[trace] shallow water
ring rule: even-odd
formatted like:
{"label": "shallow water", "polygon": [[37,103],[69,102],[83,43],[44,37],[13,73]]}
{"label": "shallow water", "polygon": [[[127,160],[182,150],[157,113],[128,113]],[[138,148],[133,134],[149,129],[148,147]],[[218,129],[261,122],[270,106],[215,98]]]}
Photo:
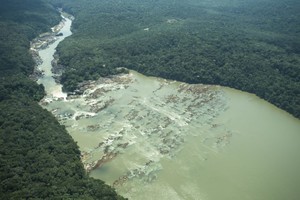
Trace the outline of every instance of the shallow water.
{"label": "shallow water", "polygon": [[[300,184],[300,158],[298,154],[300,150],[300,121],[285,112],[251,94],[227,88],[217,88],[224,92],[223,102],[226,98],[226,110],[211,121],[203,123],[201,118],[190,123],[186,129],[189,133],[184,136],[184,141],[179,152],[173,157],[165,157],[161,158],[156,168],[155,180],[149,180],[142,177],[129,179],[121,186],[117,186],[118,192],[131,199],[231,199],[298,199],[300,193],[297,188]],[[124,164],[134,156],[123,154],[121,158],[116,159],[100,168],[92,171],[91,176],[103,179],[111,184],[118,176],[117,174],[123,173],[128,166]],[[140,149],[133,150],[144,155]]]}
{"label": "shallow water", "polygon": [[36,81],[40,84],[43,84],[47,93],[47,95],[52,95],[55,97],[60,97],[64,98],[68,95],[67,94],[62,92],[62,87],[60,84],[56,84],[53,78],[53,74],[51,71],[51,62],[54,58],[53,56],[56,50],[55,49],[60,42],[72,34],[71,30],[70,30],[72,22],[71,20],[67,18],[63,18],[64,24],[63,28],[58,32],[63,33],[63,36],[59,36],[56,41],[52,44],[48,46],[48,48],[39,51],[39,55],[43,61],[44,62],[40,65],[38,67],[39,70],[43,71],[44,77],[41,78]]}
{"label": "shallow water", "polygon": [[[284,199],[295,200],[299,198],[300,174],[300,121],[283,111],[251,94],[228,88],[216,86],[192,85],[151,77],[147,77],[132,71],[128,74],[101,79],[86,83],[84,95],[72,96],[64,100],[57,98],[65,96],[60,91],[61,86],[57,84],[47,75],[38,82],[45,84],[48,95],[41,103],[44,107],[52,112],[67,129],[79,146],[83,154],[82,159],[91,176],[102,179],[116,188],[119,193],[131,199],[189,199],[219,200],[248,199],[255,200],[276,199],[280,200]],[[40,52],[44,62],[43,70],[50,69],[50,64],[54,50],[58,43],[54,43],[47,49]]]}
{"label": "shallow water", "polygon": [[229,144],[224,148],[219,151],[214,151],[207,148],[203,148],[201,137],[195,136],[188,136],[183,148],[173,160],[167,159],[162,160],[162,169],[158,175],[158,180],[149,185],[147,184],[134,188],[135,183],[130,187],[120,190],[133,199],[229,199],[293,199],[295,200],[299,198],[300,193],[297,188],[300,184],[300,177],[299,173],[300,165],[299,150],[300,134],[299,136],[300,125],[299,120],[282,111],[253,95],[238,91],[226,88],[222,88],[228,98],[228,109],[213,121],[214,123],[219,124],[218,128],[207,129],[208,134],[214,134],[217,130],[223,132],[230,131],[233,133]]}

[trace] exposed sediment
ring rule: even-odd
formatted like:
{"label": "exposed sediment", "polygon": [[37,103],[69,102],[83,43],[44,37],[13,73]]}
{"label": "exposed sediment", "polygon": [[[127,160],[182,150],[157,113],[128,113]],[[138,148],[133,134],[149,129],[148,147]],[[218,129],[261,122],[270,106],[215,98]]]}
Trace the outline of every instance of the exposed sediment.
{"label": "exposed sediment", "polygon": [[60,23],[57,25],[51,28],[51,32],[48,32],[40,34],[37,38],[33,39],[30,43],[30,49],[29,51],[35,63],[34,71],[31,77],[33,80],[37,80],[43,76],[43,71],[39,70],[38,67],[40,65],[44,62],[43,61],[39,55],[39,51],[45,49],[55,42],[58,38],[62,36],[62,33],[60,33],[61,29],[64,27],[65,23],[65,17],[63,17]]}
{"label": "exposed sediment", "polygon": [[[153,80],[152,84],[148,82],[143,82],[146,78],[134,72],[133,73],[112,76],[107,78],[101,78],[96,81],[87,81],[81,84],[81,95],[70,95],[66,101],[60,101],[57,99],[53,99],[46,104],[46,108],[53,110],[53,114],[66,126],[70,134],[80,131],[82,134],[93,138],[93,144],[88,148],[81,148],[82,154],[82,160],[87,172],[100,168],[114,160],[118,161],[119,155],[134,154],[131,156],[137,156],[141,162],[129,167],[127,172],[114,181],[113,185],[117,187],[126,183],[126,181],[136,178],[144,182],[152,181],[156,179],[157,173],[161,168],[159,163],[161,158],[165,157],[171,160],[180,151],[185,141],[185,136],[192,134],[196,134],[203,137],[203,144],[209,146],[217,150],[229,143],[232,133],[225,133],[216,131],[216,135],[205,135],[201,130],[201,126],[209,124],[221,112],[226,108],[226,102],[222,93],[216,86],[203,85],[199,84],[193,85],[160,79]],[[211,128],[218,129],[218,124],[210,124]]]}
{"label": "exposed sediment", "polygon": [[[192,134],[203,136],[203,144],[217,150],[229,143],[232,136],[231,132],[216,131],[216,135],[206,135],[201,132],[201,126],[209,124],[226,106],[222,92],[215,86],[197,84],[193,85],[162,79],[154,78],[149,82],[148,78],[135,72],[127,73],[99,79],[95,81],[86,81],[80,84],[78,89],[73,95],[69,95],[66,99],[62,97],[55,97],[51,94],[42,100],[41,104],[55,115],[61,124],[65,125],[71,135],[80,132],[80,138],[92,139],[87,147],[80,146],[81,150],[81,158],[85,168],[88,173],[109,164],[114,160],[119,163],[118,157],[126,156],[128,161],[125,173],[120,175],[111,185],[118,187],[133,179],[137,179],[143,182],[150,182],[156,180],[158,172],[162,169],[159,161],[163,158],[173,159],[182,148],[186,136]],[[31,52],[37,64],[42,64],[37,52],[56,41],[59,32],[64,24],[64,20],[57,26],[52,28],[53,32],[42,34],[31,43]],[[51,63],[55,81],[59,84],[59,78],[64,68],[58,64],[58,55],[54,55],[54,59]],[[218,124],[210,124],[211,128],[218,129]],[[36,76],[41,76],[43,72],[35,71]]]}

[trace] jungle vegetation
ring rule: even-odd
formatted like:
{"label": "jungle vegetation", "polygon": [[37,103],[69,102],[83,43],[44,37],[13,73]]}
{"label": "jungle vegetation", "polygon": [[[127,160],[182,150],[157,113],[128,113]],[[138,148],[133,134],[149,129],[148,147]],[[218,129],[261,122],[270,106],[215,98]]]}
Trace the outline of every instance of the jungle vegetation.
{"label": "jungle vegetation", "polygon": [[147,0],[143,1],[135,0],[120,1],[116,0],[85,0],[79,1],[57,0],[48,0],[57,7],[61,7],[75,16],[73,27],[73,35],[62,42],[59,46],[60,63],[66,67],[61,79],[65,91],[74,91],[80,82],[119,73],[118,68],[123,67],[139,71],[143,74],[192,83],[217,84],[234,88],[253,93],[300,118],[300,2],[296,0],[203,0]]}
{"label": "jungle vegetation", "polygon": [[60,125],[51,113],[43,109],[38,105],[38,101],[45,95],[44,87],[29,79],[29,75],[33,73],[34,63],[29,52],[29,42],[40,33],[50,30],[49,28],[57,24],[60,20],[59,13],[50,5],[41,0],[11,0],[7,1],[1,0],[0,5],[0,98],[0,199],[105,199],[109,200],[122,199],[113,189],[100,180],[96,180],[88,177],[80,160],[80,152],[77,145],[71,137],[66,131],[64,126]]}

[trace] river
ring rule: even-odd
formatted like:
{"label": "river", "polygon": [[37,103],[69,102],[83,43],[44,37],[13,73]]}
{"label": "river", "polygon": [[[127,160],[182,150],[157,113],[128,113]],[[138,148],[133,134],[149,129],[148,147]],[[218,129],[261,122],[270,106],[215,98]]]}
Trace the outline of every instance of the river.
{"label": "river", "polygon": [[38,66],[38,70],[43,71],[43,77],[38,79],[38,84],[43,84],[48,95],[59,98],[66,98],[67,94],[62,92],[62,86],[54,81],[53,75],[54,75],[51,70],[51,62],[54,58],[53,56],[56,50],[57,45],[67,37],[71,35],[72,34],[71,29],[71,27],[72,21],[66,17],[63,17],[63,19],[60,24],[62,27],[58,32],[64,34],[61,36],[55,37],[55,41],[46,48],[38,51],[40,57],[43,62],[42,64]]}
{"label": "river", "polygon": [[61,31],[65,34],[46,49],[38,51],[44,63],[38,67],[45,71],[45,75],[37,81],[44,84],[47,95],[41,102],[42,106],[54,114],[61,123],[65,125],[70,134],[78,144],[82,153],[82,160],[90,176],[104,180],[108,184],[113,185],[120,194],[133,200],[148,199],[225,200],[241,199],[250,200],[282,199],[297,200],[300,195],[300,120],[283,111],[252,94],[224,87],[197,84],[193,85],[152,77],[148,77],[133,71],[129,73],[93,81],[86,82],[84,86],[84,94],[66,98],[66,94],[61,92],[61,85],[55,83],[52,77],[51,66],[52,56],[58,43],[71,34],[70,29],[71,21],[66,19],[65,25]]}

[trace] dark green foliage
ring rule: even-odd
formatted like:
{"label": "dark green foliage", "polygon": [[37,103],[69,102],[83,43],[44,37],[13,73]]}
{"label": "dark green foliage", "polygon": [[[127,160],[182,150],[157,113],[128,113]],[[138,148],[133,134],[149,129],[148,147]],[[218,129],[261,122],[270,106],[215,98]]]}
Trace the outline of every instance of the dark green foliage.
{"label": "dark green foliage", "polygon": [[115,68],[122,67],[136,70],[145,74],[194,83],[218,84],[235,88],[254,93],[299,118],[300,114],[300,24],[300,3],[296,0],[266,0],[262,1],[218,0],[205,1],[191,0],[180,1],[174,0],[152,0],[140,1],[136,0],[120,1],[89,0],[81,1],[51,0],[53,4],[62,6],[75,15],[73,30],[74,34],[59,45],[60,63],[66,66],[62,81],[65,90],[74,90],[81,81],[88,79],[96,79],[100,76],[116,73]]}
{"label": "dark green foliage", "polygon": [[70,135],[66,132],[65,127],[61,126],[51,114],[32,101],[16,100],[11,100],[13,99],[0,102],[0,171],[1,169],[0,178],[1,183],[0,190],[0,199],[78,199],[123,199],[116,195],[115,191],[101,181],[88,178],[83,168],[80,158],[80,153],[76,144],[72,139]]}
{"label": "dark green foliage", "polygon": [[[48,31],[51,26],[55,25],[60,18],[58,14],[53,7],[48,4],[45,4],[43,0],[21,0],[23,1],[17,0],[1,0],[0,13],[1,21],[8,21],[16,23],[21,26],[21,33],[28,33],[24,35],[31,38],[33,38],[39,33]],[[15,32],[10,34],[16,34]]]}
{"label": "dark green foliage", "polygon": [[29,41],[39,34],[50,30],[50,27],[55,25],[60,20],[60,16],[53,8],[39,0],[0,0],[0,48],[0,65],[1,75],[13,74],[21,72],[27,75],[31,73],[33,69],[33,61],[28,51],[29,47]]}
{"label": "dark green foliage", "polygon": [[43,86],[38,85],[35,81],[29,80],[28,77],[33,71],[34,63],[29,52],[30,40],[39,34],[48,30],[60,20],[59,14],[50,6],[38,0],[27,0],[23,1],[15,0],[7,1],[1,0],[0,13],[0,89],[1,93],[0,96],[0,100],[7,99],[13,96],[18,98],[24,96],[28,97],[36,101],[40,100],[44,96]]}
{"label": "dark green foliage", "polygon": [[0,80],[0,101],[3,100],[13,98],[24,98],[24,97],[32,100],[37,101],[41,100],[44,96],[45,94],[43,85],[39,85],[34,82],[24,75],[20,74],[16,75],[8,76],[3,76]]}
{"label": "dark green foliage", "polygon": [[111,187],[105,185],[103,181],[90,178],[86,175],[82,164],[80,160],[80,152],[77,145],[66,131],[49,112],[41,108],[37,103],[45,94],[43,86],[28,78],[33,71],[33,61],[29,52],[29,41],[40,33],[47,31],[50,27],[59,22],[60,18],[58,13],[50,6],[39,0],[12,0],[6,1],[0,0],[0,117],[0,199],[96,199],[105,199],[110,200],[121,199]]}

